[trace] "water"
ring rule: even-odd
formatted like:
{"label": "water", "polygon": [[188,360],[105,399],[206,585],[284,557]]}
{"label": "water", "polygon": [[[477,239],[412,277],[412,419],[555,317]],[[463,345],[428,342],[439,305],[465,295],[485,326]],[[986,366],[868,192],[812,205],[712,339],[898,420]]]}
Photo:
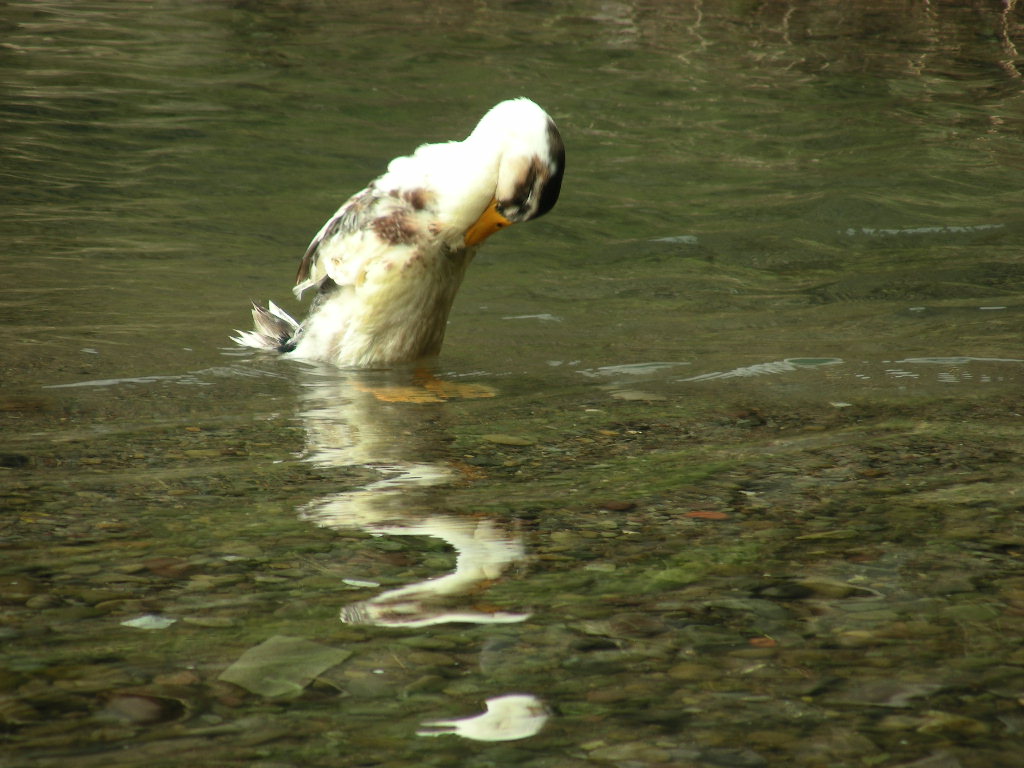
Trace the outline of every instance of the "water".
{"label": "water", "polygon": [[[1024,225],[1020,216],[1023,18],[1015,3],[930,4],[456,3],[235,4],[12,2],[0,9],[0,154],[3,469],[0,702],[5,765],[543,766],[1016,765],[1024,745],[1021,547]],[[307,241],[343,199],[420,142],[461,137],[493,102],[522,93],[553,114],[568,145],[564,195],[551,216],[492,238],[475,261],[455,306],[444,352],[433,371],[340,372],[231,351],[226,337],[247,323],[247,300],[272,298],[299,315],[288,284]]]}

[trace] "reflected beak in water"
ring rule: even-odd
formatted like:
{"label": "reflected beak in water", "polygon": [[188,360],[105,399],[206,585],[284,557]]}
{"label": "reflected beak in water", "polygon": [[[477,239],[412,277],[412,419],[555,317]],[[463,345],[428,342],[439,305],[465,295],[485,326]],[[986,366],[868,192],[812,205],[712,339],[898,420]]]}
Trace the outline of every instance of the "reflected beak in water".
{"label": "reflected beak in water", "polygon": [[493,198],[487,207],[475,223],[465,232],[464,242],[467,247],[478,245],[495,232],[513,223],[497,210],[497,200]]}

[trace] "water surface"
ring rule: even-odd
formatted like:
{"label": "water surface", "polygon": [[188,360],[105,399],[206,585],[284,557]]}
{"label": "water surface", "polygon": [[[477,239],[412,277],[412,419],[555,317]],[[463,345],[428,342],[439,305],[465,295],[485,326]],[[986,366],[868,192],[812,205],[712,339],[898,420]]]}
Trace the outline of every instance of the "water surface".
{"label": "water surface", "polygon": [[[679,3],[188,3],[9,2],[0,13],[0,196],[3,419],[0,710],[7,765],[568,766],[1013,766],[1024,746],[1021,559],[1024,270],[1021,214],[1022,16],[1015,3],[723,4]],[[301,315],[287,285],[309,239],[343,199],[420,142],[463,137],[492,103],[518,94],[533,97],[556,118],[568,148],[564,196],[549,217],[495,236],[480,253],[457,300],[444,352],[431,371],[345,372],[231,351],[227,336],[247,323],[247,300],[271,298]]]}

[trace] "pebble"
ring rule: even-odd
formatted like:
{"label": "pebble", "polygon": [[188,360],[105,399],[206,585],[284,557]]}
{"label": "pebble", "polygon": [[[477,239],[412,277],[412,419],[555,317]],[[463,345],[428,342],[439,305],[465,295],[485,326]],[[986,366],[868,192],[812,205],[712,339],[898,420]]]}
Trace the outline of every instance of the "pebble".
{"label": "pebble", "polygon": [[643,764],[664,763],[670,759],[671,754],[668,750],[651,745],[645,741],[634,741],[597,747],[589,751],[589,755],[592,759],[616,763],[630,763],[634,762]]}
{"label": "pebble", "polygon": [[171,686],[186,686],[193,685],[200,682],[201,678],[194,672],[190,670],[182,670],[180,671],[154,676],[153,682],[158,685]]}
{"label": "pebble", "polygon": [[873,646],[885,642],[885,638],[878,633],[870,630],[843,630],[835,634],[835,639],[839,646],[843,648],[860,648]]}
{"label": "pebble", "polygon": [[95,605],[109,601],[113,601],[125,599],[130,597],[123,592],[116,590],[97,588],[88,588],[77,590],[73,595],[89,605]]}
{"label": "pebble", "polygon": [[182,619],[183,623],[195,626],[209,628],[226,628],[236,626],[237,621],[229,617],[205,616],[184,616]]}
{"label": "pebble", "polygon": [[155,575],[168,578],[176,578],[182,576],[192,568],[192,565],[185,559],[174,557],[156,557],[143,561],[144,567]]}
{"label": "pebble", "polygon": [[824,697],[830,703],[898,708],[908,707],[913,700],[935,694],[942,689],[941,685],[931,683],[905,682],[894,679],[878,679],[872,680],[852,681]]}
{"label": "pebble", "polygon": [[666,396],[659,394],[647,392],[639,390],[619,390],[611,393],[611,397],[622,400],[629,401],[663,401],[668,400]]}
{"label": "pebble", "polygon": [[47,620],[55,623],[68,622],[75,622],[96,617],[103,615],[103,612],[92,606],[78,605],[60,605],[57,607],[51,608],[47,611],[46,616]]}
{"label": "pebble", "polygon": [[818,578],[809,578],[795,582],[800,586],[819,596],[827,598],[869,597],[877,596],[874,592],[844,582]]}
{"label": "pebble", "polygon": [[82,564],[72,565],[63,569],[62,573],[66,575],[85,576],[94,575],[100,573],[103,569],[102,565],[94,563]]}
{"label": "pebble", "polygon": [[72,665],[48,669],[49,674],[53,679],[53,687],[65,692],[80,693],[97,693],[132,684],[136,682],[128,670],[98,664],[94,665],[88,664]]}
{"label": "pebble", "polygon": [[632,501],[608,500],[600,503],[600,508],[611,511],[630,511],[636,508],[637,504]]}
{"label": "pebble", "polygon": [[531,446],[537,443],[535,439],[522,436],[505,434],[488,434],[482,436],[482,440],[495,444],[511,446]]}
{"label": "pebble", "polygon": [[614,687],[612,688],[604,688],[592,690],[586,693],[586,700],[593,703],[610,704],[629,699],[635,694],[624,687]]}
{"label": "pebble", "polygon": [[677,680],[693,681],[700,680],[708,680],[720,676],[721,670],[708,665],[696,662],[681,662],[674,665],[668,669],[667,674],[670,678]]}
{"label": "pebble", "polygon": [[933,710],[925,713],[924,721],[916,730],[921,733],[941,735],[960,736],[980,736],[989,733],[990,727],[985,723],[969,717],[947,712]]}
{"label": "pebble", "polygon": [[432,674],[421,676],[405,687],[403,691],[406,695],[418,693],[436,693],[442,690],[447,683],[446,679],[439,675]]}
{"label": "pebble", "polygon": [[147,724],[172,721],[180,717],[185,713],[186,708],[183,702],[173,699],[146,695],[127,693],[119,693],[110,697],[100,715],[127,721],[132,723]]}
{"label": "pebble", "polygon": [[42,716],[38,710],[24,701],[10,696],[4,696],[0,698],[0,722],[13,725],[24,724],[39,720]]}
{"label": "pebble", "polygon": [[942,613],[947,617],[955,621],[968,622],[986,622],[991,621],[999,617],[1002,612],[994,606],[981,603],[964,603],[966,604],[953,605],[943,608]]}
{"label": "pebble", "polygon": [[43,586],[27,576],[7,576],[0,578],[0,602],[16,604],[21,604],[42,590]]}
{"label": "pebble", "polygon": [[455,657],[450,654],[435,650],[431,650],[424,646],[419,647],[411,647],[407,653],[403,657],[408,663],[418,667],[437,667],[452,668],[458,666],[458,662]]}
{"label": "pebble", "polygon": [[31,597],[23,604],[28,608],[35,610],[40,610],[50,608],[59,605],[61,601],[56,595],[50,594],[42,594]]}
{"label": "pebble", "polygon": [[892,714],[884,717],[877,722],[877,727],[884,731],[907,731],[916,729],[922,724],[923,720],[920,716],[903,714]]}

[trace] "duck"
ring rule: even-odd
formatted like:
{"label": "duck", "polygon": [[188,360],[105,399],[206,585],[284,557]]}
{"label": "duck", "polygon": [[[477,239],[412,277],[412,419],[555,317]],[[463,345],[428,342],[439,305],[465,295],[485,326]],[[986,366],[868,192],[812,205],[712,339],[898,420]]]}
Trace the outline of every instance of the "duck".
{"label": "duck", "polygon": [[435,357],[441,350],[451,308],[467,269],[483,241],[501,229],[541,217],[553,208],[559,197],[565,166],[565,146],[553,119],[531,99],[517,98],[500,102],[485,113],[465,140],[420,145],[412,154],[391,160],[384,173],[347,200],[315,235],[300,261],[293,290],[297,299],[307,290],[315,290],[305,321],[298,322],[276,304],[252,302],[253,331],[237,331],[232,340],[241,346],[275,352],[289,358],[327,363],[344,368],[379,368]]}

